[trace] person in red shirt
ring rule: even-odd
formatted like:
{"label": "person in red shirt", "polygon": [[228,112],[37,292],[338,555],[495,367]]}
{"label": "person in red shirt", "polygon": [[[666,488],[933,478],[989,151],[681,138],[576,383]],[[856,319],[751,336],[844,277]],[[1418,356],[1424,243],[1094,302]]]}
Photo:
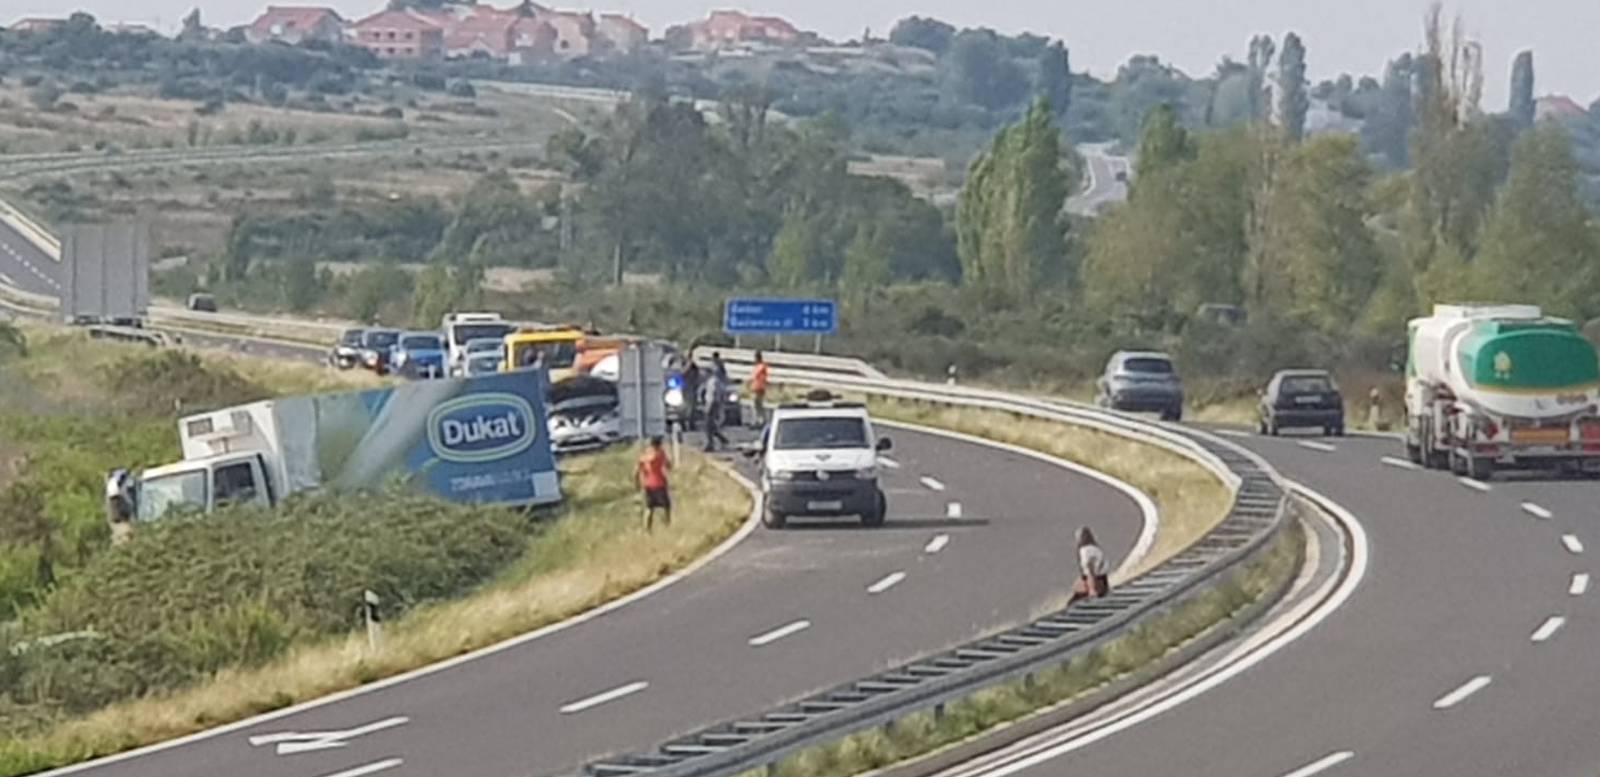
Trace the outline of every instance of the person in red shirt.
{"label": "person in red shirt", "polygon": [[770,380],[770,369],[761,352],[757,351],[754,356],[755,363],[750,385],[753,397],[755,415],[758,424],[764,425],[766,420],[765,407],[765,397]]}
{"label": "person in red shirt", "polygon": [[645,522],[647,531],[653,531],[654,516],[657,509],[663,510],[663,526],[670,526],[671,518],[671,502],[667,474],[671,466],[663,447],[662,436],[653,436],[646,451],[639,459],[635,473],[635,481],[637,486],[642,489],[645,499]]}

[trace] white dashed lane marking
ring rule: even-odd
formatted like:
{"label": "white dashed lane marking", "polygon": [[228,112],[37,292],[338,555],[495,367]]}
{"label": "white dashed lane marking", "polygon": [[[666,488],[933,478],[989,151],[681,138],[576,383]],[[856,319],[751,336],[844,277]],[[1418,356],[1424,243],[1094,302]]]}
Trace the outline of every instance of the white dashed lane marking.
{"label": "white dashed lane marking", "polygon": [[1310,777],[1345,762],[1355,755],[1350,751],[1342,751],[1334,753],[1289,773],[1283,777]]}
{"label": "white dashed lane marking", "polygon": [[1489,492],[1493,487],[1482,481],[1467,477],[1459,477],[1458,482],[1464,486],[1482,492]]}
{"label": "white dashed lane marking", "polygon": [[1524,511],[1538,519],[1549,520],[1552,516],[1551,511],[1536,504],[1529,502],[1524,502],[1521,506]]}
{"label": "white dashed lane marking", "polygon": [[890,469],[900,469],[901,465],[897,460],[884,456],[880,456],[878,459],[879,463]]}
{"label": "white dashed lane marking", "polygon": [[1574,596],[1580,596],[1585,594],[1589,588],[1590,578],[1589,574],[1585,573],[1578,573],[1573,575],[1569,587],[1569,595]]}
{"label": "white dashed lane marking", "polygon": [[959,502],[951,502],[947,504],[946,517],[950,519],[960,519],[963,515],[963,505]]}
{"label": "white dashed lane marking", "polygon": [[867,588],[868,593],[874,595],[883,593],[901,582],[906,578],[906,573],[902,571],[898,571],[888,575],[874,583]]}
{"label": "white dashed lane marking", "polygon": [[1434,709],[1441,710],[1448,709],[1460,703],[1490,684],[1492,680],[1487,674],[1475,677],[1456,689],[1441,697],[1433,703]]}
{"label": "white dashed lane marking", "polygon": [[924,551],[928,554],[936,554],[943,550],[950,542],[950,537],[946,534],[941,534],[936,536],[925,546]]}
{"label": "white dashed lane marking", "polygon": [[636,681],[565,705],[560,708],[560,712],[564,714],[572,714],[580,712],[635,694],[648,688],[649,683],[645,681]]}
{"label": "white dashed lane marking", "polygon": [[1554,635],[1564,625],[1566,618],[1559,616],[1550,616],[1531,636],[1531,641],[1536,642],[1544,642]]}
{"label": "white dashed lane marking", "polygon": [[922,476],[919,481],[927,488],[936,492],[942,492],[946,490],[945,484],[935,478],[928,476]]}
{"label": "white dashed lane marking", "polygon": [[799,620],[753,637],[748,640],[748,644],[754,647],[759,647],[767,645],[807,629],[812,625],[809,620]]}
{"label": "white dashed lane marking", "polygon": [[1418,471],[1423,468],[1419,465],[1406,459],[1402,459],[1395,457],[1384,457],[1380,460],[1385,465],[1411,471]]}
{"label": "white dashed lane marking", "polygon": [[1581,555],[1584,551],[1584,547],[1581,541],[1575,535],[1567,534],[1562,537],[1563,546],[1570,552],[1576,555]]}
{"label": "white dashed lane marking", "polygon": [[1298,441],[1298,445],[1303,448],[1319,452],[1334,452],[1337,450],[1336,446],[1330,444],[1313,441],[1303,441]]}
{"label": "white dashed lane marking", "polygon": [[323,777],[361,777],[390,769],[399,766],[405,762],[400,758],[392,758],[364,765],[329,774]]}

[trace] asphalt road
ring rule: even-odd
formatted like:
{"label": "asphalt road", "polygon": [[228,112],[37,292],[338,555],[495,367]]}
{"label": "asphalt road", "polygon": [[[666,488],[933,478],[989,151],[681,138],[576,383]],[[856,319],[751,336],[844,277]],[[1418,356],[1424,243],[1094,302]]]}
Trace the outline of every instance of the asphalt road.
{"label": "asphalt road", "polygon": [[1086,163],[1086,184],[1083,191],[1068,199],[1067,207],[1070,212],[1084,216],[1094,216],[1106,205],[1126,200],[1128,194],[1127,182],[1116,179],[1118,175],[1131,176],[1131,166],[1128,157],[1109,154],[1110,144],[1083,144],[1078,148]]}
{"label": "asphalt road", "polygon": [[59,263],[47,255],[32,242],[7,225],[0,223],[0,285],[10,286],[30,293],[56,296],[60,294],[59,279]]}
{"label": "asphalt road", "polygon": [[1364,525],[1373,549],[1366,579],[1345,606],[1307,635],[1244,674],[1140,726],[1026,768],[983,772],[988,777],[1093,775],[1275,777],[1326,775],[1527,775],[1593,777],[1600,769],[1600,736],[1596,736],[1600,627],[1587,577],[1594,570],[1588,554],[1600,553],[1600,482],[1522,477],[1494,480],[1486,491],[1444,474],[1402,467],[1399,442],[1372,438],[1310,439],[1241,437],[1284,472],[1353,511]]}
{"label": "asphalt road", "polygon": [[[758,529],[734,549],[674,586],[578,626],[406,682],[184,745],[83,770],[87,774],[127,777],[324,777],[339,775],[502,777],[548,774],[575,768],[591,756],[642,749],[677,734],[731,717],[748,714],[1022,620],[1065,591],[1073,574],[1072,533],[1081,523],[1095,527],[1115,561],[1129,551],[1143,523],[1133,500],[1110,486],[1028,457],[981,445],[899,430],[887,430],[897,443],[884,479],[892,511],[887,526],[872,531],[847,522],[799,523],[785,532]],[[280,743],[298,751],[308,738],[251,741],[251,737],[353,730],[345,745],[278,754]]]}

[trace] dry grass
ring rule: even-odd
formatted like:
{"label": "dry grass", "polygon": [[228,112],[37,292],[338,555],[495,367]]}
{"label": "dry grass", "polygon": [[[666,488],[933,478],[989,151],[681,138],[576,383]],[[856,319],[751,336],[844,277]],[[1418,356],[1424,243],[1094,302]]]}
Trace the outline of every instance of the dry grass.
{"label": "dry grass", "polygon": [[1142,573],[1189,546],[1224,518],[1233,500],[1229,488],[1205,468],[1184,457],[1121,437],[1074,425],[1019,416],[1000,411],[871,398],[872,413],[885,418],[954,430],[1032,449],[1098,470],[1128,483],[1152,497],[1160,512],[1160,527],[1150,552],[1129,575]]}
{"label": "dry grass", "polygon": [[475,650],[562,620],[642,588],[693,562],[734,533],[751,510],[748,493],[724,472],[693,452],[675,476],[676,520],[670,529],[645,534],[629,476],[635,451],[619,450],[569,462],[564,480],[568,501],[559,518],[532,540],[523,561],[482,590],[458,601],[426,607],[388,626],[379,650],[371,654],[362,635],[304,645],[269,665],[255,669],[223,672],[201,687],[117,705],[22,741],[0,745],[0,764],[40,768],[85,760],[180,736],[231,721],[345,690]]}

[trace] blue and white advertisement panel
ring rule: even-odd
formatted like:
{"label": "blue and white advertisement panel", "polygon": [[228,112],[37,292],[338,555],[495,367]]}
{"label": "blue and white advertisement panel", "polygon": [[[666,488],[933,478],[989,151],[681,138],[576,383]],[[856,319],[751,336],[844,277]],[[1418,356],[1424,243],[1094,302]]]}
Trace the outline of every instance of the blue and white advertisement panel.
{"label": "blue and white advertisement panel", "polygon": [[278,400],[274,407],[290,491],[320,486],[337,490],[371,487],[399,477],[451,501],[529,505],[560,502],[559,480],[547,430],[541,375],[526,371],[475,377],[414,382],[386,389]]}

